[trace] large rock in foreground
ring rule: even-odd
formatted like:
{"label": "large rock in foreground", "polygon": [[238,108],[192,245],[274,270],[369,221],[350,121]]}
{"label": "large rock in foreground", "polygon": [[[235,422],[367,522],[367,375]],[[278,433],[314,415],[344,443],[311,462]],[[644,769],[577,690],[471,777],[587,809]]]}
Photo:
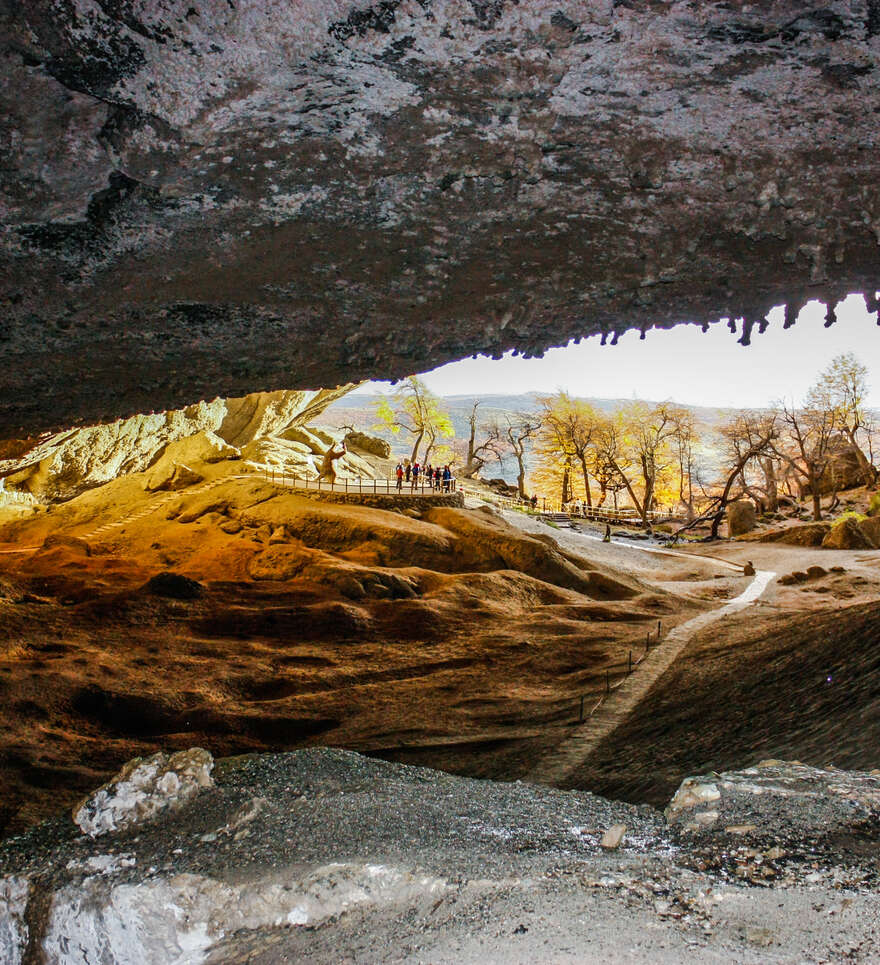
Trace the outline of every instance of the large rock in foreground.
{"label": "large rock in foreground", "polygon": [[[515,783],[497,784],[371,760],[343,751],[313,750],[220,761],[212,787],[204,787],[174,812],[165,811],[97,840],[76,834],[68,819],[36,829],[0,848],[0,961],[17,965],[25,961],[126,963],[337,962],[342,948],[356,961],[528,962],[541,960],[681,963],[835,960],[840,948],[869,947],[880,919],[876,862],[876,823],[880,777],[780,764],[689,781],[672,804],[676,815],[693,812],[692,797],[724,810],[725,820],[761,824],[763,833],[786,846],[760,852],[736,828],[720,835],[698,822],[702,835],[668,826],[653,809],[610,802],[592,795]],[[773,868],[754,888],[751,877],[728,873],[736,861]],[[809,843],[802,854],[785,850],[794,838]],[[840,842],[845,834],[862,835],[856,848]],[[840,917],[842,889],[849,914]]]}
{"label": "large rock in foreground", "polygon": [[880,218],[877,105],[880,100],[880,14],[875,0],[745,3],[548,0],[322,0],[230,2],[32,0],[0,6],[3,136],[0,140],[0,318],[0,439],[183,405],[200,398],[227,397],[291,385],[320,386],[363,377],[399,377],[474,353],[535,352],[577,336],[742,316],[737,333],[744,342],[771,306],[787,302],[791,317],[811,297],[834,303],[847,291],[877,291]]}

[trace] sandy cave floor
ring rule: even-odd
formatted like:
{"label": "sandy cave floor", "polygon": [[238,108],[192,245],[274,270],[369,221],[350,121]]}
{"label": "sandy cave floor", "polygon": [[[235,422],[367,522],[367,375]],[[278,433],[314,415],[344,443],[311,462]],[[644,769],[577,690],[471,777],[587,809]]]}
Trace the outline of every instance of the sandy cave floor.
{"label": "sandy cave floor", "polygon": [[[47,543],[37,551],[0,554],[0,616],[5,630],[0,662],[0,778],[4,786],[0,823],[11,834],[68,805],[134,755],[202,743],[218,756],[326,743],[475,776],[508,779],[520,777],[576,722],[580,695],[602,692],[606,671],[618,674],[661,620],[663,631],[740,593],[749,580],[700,557],[704,551],[783,572],[815,563],[846,569],[800,587],[773,587],[757,606],[769,640],[775,621],[861,608],[878,596],[880,554],[809,551],[792,547],[725,544],[673,557],[601,542],[520,518],[516,529],[493,512],[429,509],[419,514],[325,505],[253,480],[227,479],[206,493],[163,500],[160,508],[98,539],[84,537],[109,519],[161,504],[131,475],[33,519],[10,523],[0,531],[3,549]],[[737,634],[751,626],[751,617],[711,631],[712,646],[731,642],[708,689],[737,678]],[[195,599],[176,599],[150,591],[147,580],[168,569],[198,581],[204,589]],[[655,800],[661,788],[621,770],[617,786],[633,800]],[[609,790],[607,760],[584,775]],[[704,753],[705,762],[725,766],[722,740]],[[653,749],[639,751],[630,769],[652,768]],[[764,746],[772,748],[777,731],[771,712]],[[676,727],[666,722],[664,734],[675,742]]]}

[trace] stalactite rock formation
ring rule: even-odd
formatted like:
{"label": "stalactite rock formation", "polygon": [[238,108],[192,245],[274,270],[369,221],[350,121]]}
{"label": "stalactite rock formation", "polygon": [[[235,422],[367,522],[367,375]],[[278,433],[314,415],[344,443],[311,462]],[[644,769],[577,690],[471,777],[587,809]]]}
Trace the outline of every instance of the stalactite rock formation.
{"label": "stalactite rock formation", "polygon": [[206,4],[191,0],[30,0],[0,6],[0,222],[0,439],[266,389],[325,386],[364,377],[397,377],[472,353],[537,352],[575,337],[730,318],[740,319],[743,344],[773,304],[788,304],[788,322],[810,297],[834,305],[846,292],[861,291],[875,304],[880,234],[878,147],[880,2],[843,0],[813,5],[786,0],[763,3],[525,0],[317,0]]}

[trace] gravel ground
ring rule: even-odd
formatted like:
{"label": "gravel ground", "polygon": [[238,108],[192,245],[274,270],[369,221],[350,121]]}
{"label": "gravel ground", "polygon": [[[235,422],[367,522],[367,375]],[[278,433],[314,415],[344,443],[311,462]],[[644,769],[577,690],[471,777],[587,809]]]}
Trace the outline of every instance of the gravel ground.
{"label": "gravel ground", "polygon": [[[720,814],[711,827],[687,828],[689,808],[680,808],[671,824],[655,809],[611,802],[587,793],[465,779],[437,772],[370,760],[349,752],[312,748],[288,754],[229,759],[216,766],[216,784],[181,809],[129,830],[93,840],[79,835],[66,817],[40,827],[0,848],[0,953],[15,946],[2,936],[28,928],[32,944],[41,941],[45,962],[263,963],[300,962],[796,962],[879,961],[880,901],[877,892],[877,830],[880,811],[880,776],[782,766],[698,779],[695,786],[721,788],[707,806]],[[618,823],[627,825],[621,846],[610,852],[599,845],[603,833]],[[861,835],[861,845],[836,849],[836,840]],[[25,881],[28,898],[2,900]]]}

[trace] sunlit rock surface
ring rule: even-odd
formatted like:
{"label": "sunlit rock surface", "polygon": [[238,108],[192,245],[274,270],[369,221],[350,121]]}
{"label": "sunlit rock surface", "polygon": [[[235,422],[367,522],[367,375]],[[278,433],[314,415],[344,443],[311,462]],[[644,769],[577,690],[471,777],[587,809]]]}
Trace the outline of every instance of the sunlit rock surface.
{"label": "sunlit rock surface", "polygon": [[0,10],[2,136],[0,140],[1,304],[0,438],[102,420],[292,384],[318,386],[366,376],[401,376],[472,352],[537,351],[576,335],[733,315],[754,323],[774,304],[836,299],[846,291],[874,292],[880,278],[877,126],[880,8],[874,0],[843,0],[814,7],[790,0],[762,3],[535,0],[328,0],[195,4],[183,0],[113,3],[31,0]]}
{"label": "sunlit rock surface", "polygon": [[281,466],[296,457],[295,440],[306,434],[313,444],[299,449],[306,463],[310,454],[322,453],[332,441],[329,436],[322,439],[302,428],[353,386],[347,385],[334,390],[257,392],[243,398],[221,399],[191,405],[182,410],[144,414],[106,424],[70,430],[32,441],[28,450],[0,463],[0,477],[5,477],[5,489],[49,499],[68,498],[120,476],[153,469],[145,485],[148,490],[179,489],[198,481],[198,473],[190,466],[246,457]]}
{"label": "sunlit rock surface", "polygon": [[343,751],[312,749],[291,754],[254,756],[217,762],[215,785],[203,788],[179,808],[95,840],[77,833],[67,818],[47,824],[0,847],[0,960],[21,961],[129,963],[339,961],[340,949],[356,961],[506,962],[557,961],[743,962],[839,960],[843,950],[855,961],[869,961],[880,913],[877,889],[876,824],[859,838],[860,821],[876,813],[878,777],[781,763],[693,780],[687,787],[715,784],[719,796],[697,794],[740,825],[698,835],[668,826],[659,812],[590,795],[515,783],[493,783],[371,760]]}

